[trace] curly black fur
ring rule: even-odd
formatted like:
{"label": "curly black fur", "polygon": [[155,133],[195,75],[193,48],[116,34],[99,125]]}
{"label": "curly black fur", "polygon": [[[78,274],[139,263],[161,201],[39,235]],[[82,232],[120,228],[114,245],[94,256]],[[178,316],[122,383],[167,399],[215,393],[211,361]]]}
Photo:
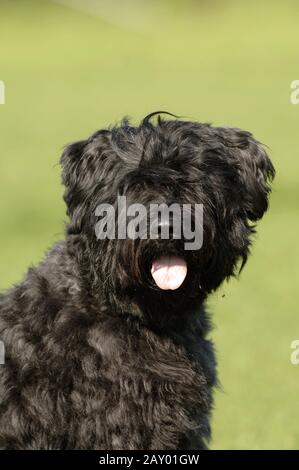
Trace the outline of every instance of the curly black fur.
{"label": "curly black fur", "polygon": [[[154,125],[149,115],[138,127],[131,126],[127,120],[112,129],[100,130],[87,139],[67,146],[61,158],[65,196],[70,223],[67,227],[65,240],[56,244],[39,266],[29,270],[23,282],[0,297],[0,338],[6,347],[6,363],[0,366],[0,448],[9,449],[205,449],[210,436],[209,420],[212,404],[212,389],[216,382],[215,359],[211,341],[206,338],[210,325],[204,305],[207,295],[218,287],[225,278],[232,276],[247,259],[254,222],[262,217],[268,206],[269,183],[274,176],[274,169],[262,145],[248,132],[230,128],[214,128],[207,124],[159,118]],[[95,236],[95,209],[99,202],[116,203],[117,194],[124,194],[132,202],[200,203],[204,205],[204,238],[202,250],[185,252],[180,240],[98,240]],[[161,291],[154,285],[148,270],[153,257],[164,253],[178,253],[187,260],[188,274],[182,286],[174,291]]]}

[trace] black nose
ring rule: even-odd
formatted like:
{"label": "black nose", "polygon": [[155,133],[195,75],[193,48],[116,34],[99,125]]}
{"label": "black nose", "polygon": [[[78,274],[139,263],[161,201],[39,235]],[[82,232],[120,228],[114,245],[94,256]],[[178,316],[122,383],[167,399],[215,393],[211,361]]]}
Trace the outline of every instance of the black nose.
{"label": "black nose", "polygon": [[172,238],[173,236],[173,225],[172,221],[166,220],[160,220],[158,224],[158,234],[159,238]]}

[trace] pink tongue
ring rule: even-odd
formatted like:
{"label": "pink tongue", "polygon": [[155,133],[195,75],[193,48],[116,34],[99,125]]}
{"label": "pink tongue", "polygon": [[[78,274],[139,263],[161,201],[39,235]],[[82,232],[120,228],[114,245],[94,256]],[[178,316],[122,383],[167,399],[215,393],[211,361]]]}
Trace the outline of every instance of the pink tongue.
{"label": "pink tongue", "polygon": [[186,263],[182,258],[176,257],[161,257],[153,262],[151,269],[151,273],[154,279],[156,284],[160,289],[167,290],[174,290],[180,287],[184,280],[186,276],[187,272],[187,267]]}

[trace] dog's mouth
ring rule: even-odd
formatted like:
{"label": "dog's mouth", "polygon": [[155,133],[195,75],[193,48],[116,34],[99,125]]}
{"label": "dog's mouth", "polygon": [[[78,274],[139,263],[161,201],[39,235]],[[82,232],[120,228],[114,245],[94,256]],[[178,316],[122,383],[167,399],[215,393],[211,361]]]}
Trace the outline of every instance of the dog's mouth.
{"label": "dog's mouth", "polygon": [[183,283],[187,274],[187,266],[186,261],[182,258],[175,256],[163,256],[153,261],[151,268],[151,274],[156,284],[160,289],[165,290],[175,290],[179,288]]}

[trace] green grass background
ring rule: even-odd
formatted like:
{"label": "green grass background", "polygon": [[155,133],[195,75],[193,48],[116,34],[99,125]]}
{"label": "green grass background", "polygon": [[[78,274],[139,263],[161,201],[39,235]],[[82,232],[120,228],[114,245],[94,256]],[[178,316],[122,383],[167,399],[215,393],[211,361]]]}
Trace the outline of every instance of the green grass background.
{"label": "green grass background", "polygon": [[28,265],[39,262],[45,249],[62,236],[65,217],[58,161],[63,145],[86,136],[94,130],[117,121],[126,113],[136,122],[152,110],[165,109],[192,119],[249,129],[260,140],[268,145],[277,170],[277,176],[271,201],[271,209],[260,224],[252,256],[240,279],[227,282],[209,302],[216,327],[212,335],[217,347],[222,390],[216,393],[212,448],[233,449],[299,448],[299,367],[290,364],[290,342],[299,338],[298,281],[299,262],[298,243],[299,227],[298,208],[299,196],[298,173],[299,106],[290,104],[290,82],[299,78],[299,4],[294,1],[162,1],[143,1],[101,2],[96,14],[81,11],[52,1],[2,0],[0,4],[0,79],[6,83],[6,104],[0,106],[0,285],[1,291],[20,279]]}

